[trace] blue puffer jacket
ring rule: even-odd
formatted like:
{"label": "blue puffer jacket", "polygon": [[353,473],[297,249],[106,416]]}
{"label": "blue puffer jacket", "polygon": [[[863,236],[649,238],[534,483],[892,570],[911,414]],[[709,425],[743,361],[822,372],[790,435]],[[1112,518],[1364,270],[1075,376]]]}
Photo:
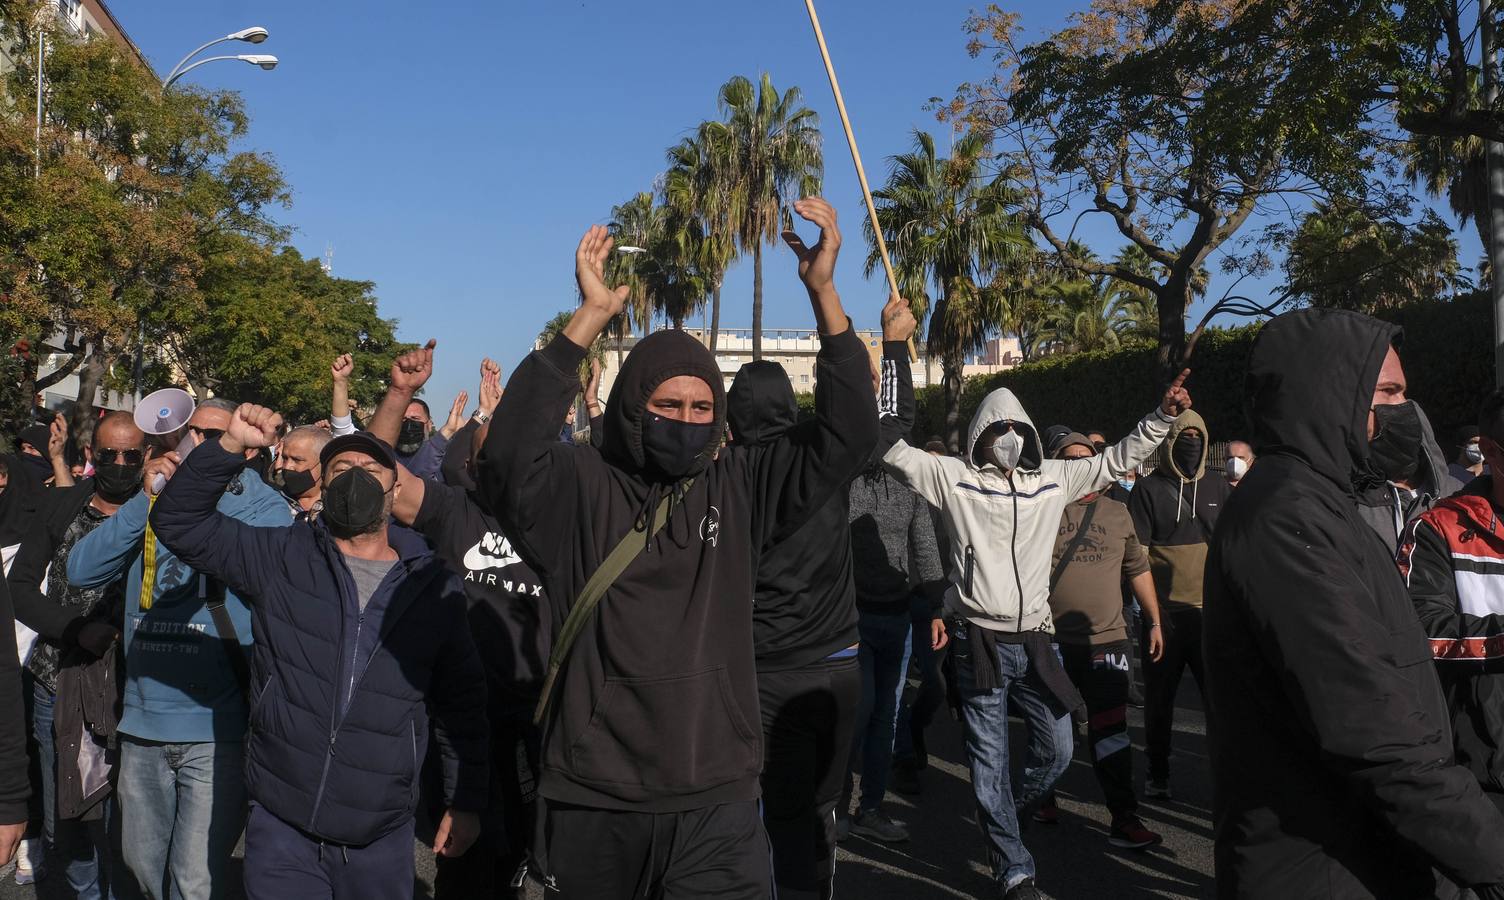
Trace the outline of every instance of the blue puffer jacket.
{"label": "blue puffer jacket", "polygon": [[443,764],[445,802],[454,809],[480,810],[486,807],[488,770],[485,676],[468,630],[465,598],[460,581],[426,550],[405,552],[361,611],[353,578],[332,537],[322,525],[302,522],[283,528],[252,528],[216,512],[213,505],[227,483],[245,461],[223,450],[216,440],[197,448],[173,477],[155,505],[151,524],[162,542],[195,568],[221,579],[251,604],[256,638],[252,667],[251,733],[247,749],[247,785],[250,796],[283,821],[337,845],[364,845],[407,823],[416,809],[420,766],[426,752],[430,710]]}

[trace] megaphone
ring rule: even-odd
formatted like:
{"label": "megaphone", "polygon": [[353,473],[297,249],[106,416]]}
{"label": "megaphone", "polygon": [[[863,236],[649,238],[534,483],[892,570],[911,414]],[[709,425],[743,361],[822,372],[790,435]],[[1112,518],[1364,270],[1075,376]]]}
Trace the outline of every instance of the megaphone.
{"label": "megaphone", "polygon": [[[133,415],[134,423],[146,434],[156,436],[173,435],[184,429],[197,407],[191,394],[179,388],[163,388],[145,396],[137,405]],[[176,450],[182,458],[196,445],[191,435],[185,432],[178,440]],[[165,479],[158,473],[148,487],[152,495],[158,494],[165,485]]]}
{"label": "megaphone", "polygon": [[190,393],[178,388],[164,388],[147,395],[136,405],[133,417],[138,428],[150,435],[164,435],[173,433],[186,425],[196,408],[196,403]]}

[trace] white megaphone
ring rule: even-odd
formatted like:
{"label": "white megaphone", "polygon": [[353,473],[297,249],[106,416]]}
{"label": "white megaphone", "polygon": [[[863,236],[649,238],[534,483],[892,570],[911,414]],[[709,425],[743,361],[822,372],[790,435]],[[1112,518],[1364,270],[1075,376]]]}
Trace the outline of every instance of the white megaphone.
{"label": "white megaphone", "polygon": [[[147,395],[139,401],[133,415],[135,424],[146,434],[156,436],[169,436],[183,430],[196,408],[196,403],[190,393],[178,388],[164,388]],[[196,446],[191,434],[184,432],[177,443],[176,450],[182,458]],[[165,485],[165,479],[158,473],[149,487],[150,494],[156,495]]]}

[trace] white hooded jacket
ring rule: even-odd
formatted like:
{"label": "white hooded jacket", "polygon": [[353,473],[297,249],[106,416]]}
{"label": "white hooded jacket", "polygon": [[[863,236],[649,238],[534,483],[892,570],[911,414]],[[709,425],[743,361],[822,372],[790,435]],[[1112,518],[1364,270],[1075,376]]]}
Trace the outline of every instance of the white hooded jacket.
{"label": "white hooded jacket", "polygon": [[[1001,388],[986,396],[971,422],[966,440],[967,460],[933,456],[900,440],[882,458],[891,473],[940,511],[949,535],[951,584],[944,599],[947,610],[985,628],[1006,632],[1054,631],[1048,603],[1051,557],[1061,517],[1067,504],[1108,486],[1152,457],[1175,420],[1158,409],[1146,416],[1128,436],[1096,457],[1078,460],[1046,460],[1034,425],[1010,390]],[[977,443],[991,425],[1012,421],[1026,442],[1018,467],[1007,475],[993,463],[975,464]]]}

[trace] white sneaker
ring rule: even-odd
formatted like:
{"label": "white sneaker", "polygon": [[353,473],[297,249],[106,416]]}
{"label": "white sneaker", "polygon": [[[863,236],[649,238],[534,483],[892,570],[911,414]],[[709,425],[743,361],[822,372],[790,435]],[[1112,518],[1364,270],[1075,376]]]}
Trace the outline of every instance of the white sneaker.
{"label": "white sneaker", "polygon": [[45,854],[44,842],[39,839],[26,839],[21,842],[16,855],[14,881],[19,885],[31,884],[44,878],[46,873],[44,864]]}

